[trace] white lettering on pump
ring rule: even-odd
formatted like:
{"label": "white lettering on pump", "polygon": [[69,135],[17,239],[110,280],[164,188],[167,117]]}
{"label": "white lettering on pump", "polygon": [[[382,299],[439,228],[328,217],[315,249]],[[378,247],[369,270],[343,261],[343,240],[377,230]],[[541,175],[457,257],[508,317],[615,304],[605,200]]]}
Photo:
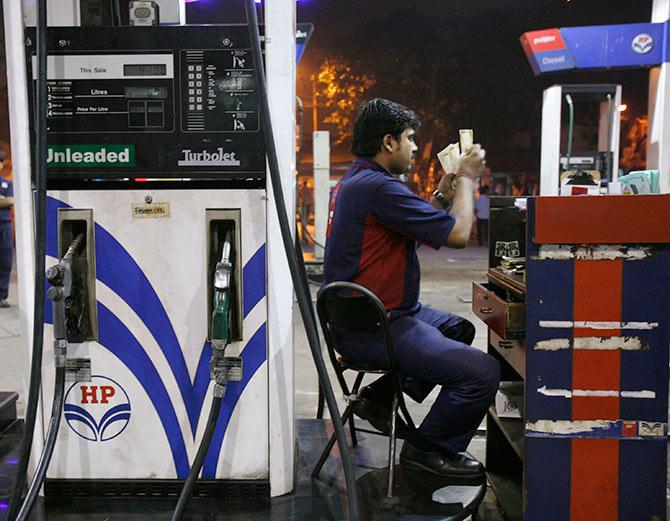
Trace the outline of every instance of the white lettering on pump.
{"label": "white lettering on pump", "polygon": [[550,35],[547,36],[537,37],[533,39],[533,44],[535,45],[554,42],[556,40],[556,36]]}
{"label": "white lettering on pump", "polygon": [[565,55],[560,55],[562,56],[554,57],[543,57],[542,60],[542,64],[545,65],[557,64],[564,63],[565,61]]}
{"label": "white lettering on pump", "polygon": [[126,147],[119,151],[110,151],[103,147],[96,151],[79,151],[68,148],[58,151],[48,148],[47,161],[51,166],[57,166],[60,164],[105,164],[109,163],[122,164],[130,164],[131,160],[130,150]]}
{"label": "white lettering on pump", "polygon": [[236,154],[233,152],[224,152],[222,147],[219,147],[216,152],[212,153],[205,150],[198,152],[194,152],[190,149],[182,150],[183,158],[177,162],[178,166],[240,166],[240,161],[236,158]]}

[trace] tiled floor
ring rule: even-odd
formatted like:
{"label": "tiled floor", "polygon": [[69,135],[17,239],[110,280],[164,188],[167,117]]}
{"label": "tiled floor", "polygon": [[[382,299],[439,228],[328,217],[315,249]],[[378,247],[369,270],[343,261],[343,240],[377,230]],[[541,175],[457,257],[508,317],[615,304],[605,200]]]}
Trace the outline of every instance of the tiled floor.
{"label": "tiled floor", "polygon": [[[332,429],[327,421],[311,420],[300,420],[297,425],[299,445],[297,483],[294,493],[269,501],[257,500],[236,500],[229,498],[197,498],[191,500],[185,519],[194,521],[243,520],[293,520],[300,521],[348,519],[346,489],[337,449],[333,453],[324,466],[318,479],[310,479],[311,471]],[[385,499],[387,438],[363,433],[359,437],[359,444],[352,451],[356,467],[357,491],[361,521],[394,519],[399,521],[408,520],[436,521],[447,519],[461,510],[460,504],[440,504],[431,500],[432,491],[439,489],[445,494],[444,483],[436,482],[424,475],[406,476],[400,466],[396,466],[395,499]],[[176,498],[107,498],[37,499],[30,521],[169,521]],[[5,455],[0,462],[0,496],[6,495],[11,491],[16,445],[19,435],[9,435],[0,439],[0,454]],[[479,491],[478,487],[449,488],[461,500],[474,497]],[[483,514],[482,521],[495,519]],[[486,507],[481,510],[486,515]]]}

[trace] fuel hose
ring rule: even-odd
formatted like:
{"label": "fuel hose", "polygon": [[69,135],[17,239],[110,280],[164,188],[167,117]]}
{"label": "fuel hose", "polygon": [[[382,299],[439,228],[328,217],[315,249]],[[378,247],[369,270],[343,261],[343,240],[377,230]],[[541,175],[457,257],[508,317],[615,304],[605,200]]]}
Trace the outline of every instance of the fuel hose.
{"label": "fuel hose", "polygon": [[313,313],[310,293],[304,268],[301,273],[296,249],[293,243],[282,186],[278,159],[271,118],[260,39],[255,0],[245,0],[245,9],[259,94],[261,115],[270,175],[283,244],[297,298],[299,308],[311,351],[318,373],[320,386],[323,391],[330,414],[340,451],[345,476],[350,520],[359,520],[353,464],[347,443],[344,429],[322,354],[316,321]]}

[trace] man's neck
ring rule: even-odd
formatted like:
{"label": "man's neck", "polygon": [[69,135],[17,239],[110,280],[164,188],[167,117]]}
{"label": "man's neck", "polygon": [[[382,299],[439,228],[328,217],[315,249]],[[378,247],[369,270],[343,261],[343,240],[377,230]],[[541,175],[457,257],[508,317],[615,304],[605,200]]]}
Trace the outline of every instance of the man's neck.
{"label": "man's neck", "polygon": [[390,172],[389,166],[389,161],[387,156],[381,152],[380,152],[372,158],[373,161],[382,167],[388,172]]}

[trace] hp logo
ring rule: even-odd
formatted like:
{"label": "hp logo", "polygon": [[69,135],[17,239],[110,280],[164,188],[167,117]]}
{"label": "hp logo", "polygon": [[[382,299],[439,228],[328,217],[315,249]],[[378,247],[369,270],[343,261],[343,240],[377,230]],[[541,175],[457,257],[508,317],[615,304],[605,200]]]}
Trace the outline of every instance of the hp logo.
{"label": "hp logo", "polygon": [[653,39],[650,34],[642,33],[636,36],[632,41],[631,46],[634,51],[639,54],[646,54],[652,50],[654,44]]}
{"label": "hp logo", "polygon": [[93,375],[90,382],[76,382],[68,389],[65,399],[64,414],[69,427],[79,436],[89,441],[102,442],[110,440],[121,434],[129,422],[131,413],[130,401],[126,392],[117,382],[105,376]]}

